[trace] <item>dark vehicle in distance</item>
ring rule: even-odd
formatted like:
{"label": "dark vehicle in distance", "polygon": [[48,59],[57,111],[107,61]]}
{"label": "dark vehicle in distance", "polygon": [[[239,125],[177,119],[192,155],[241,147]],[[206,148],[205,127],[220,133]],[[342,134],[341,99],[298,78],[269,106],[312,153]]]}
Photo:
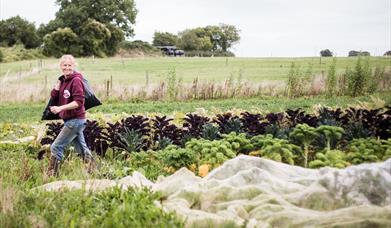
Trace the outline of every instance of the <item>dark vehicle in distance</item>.
{"label": "dark vehicle in distance", "polygon": [[185,55],[185,52],[183,50],[179,50],[175,47],[177,46],[156,46],[156,48],[160,49],[165,55],[170,56],[181,56]]}

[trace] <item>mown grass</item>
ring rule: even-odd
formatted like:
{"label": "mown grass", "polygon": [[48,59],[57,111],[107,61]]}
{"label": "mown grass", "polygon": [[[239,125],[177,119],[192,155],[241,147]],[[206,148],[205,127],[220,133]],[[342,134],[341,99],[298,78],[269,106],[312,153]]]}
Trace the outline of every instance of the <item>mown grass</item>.
{"label": "mown grass", "polygon": [[[273,112],[284,111],[289,108],[290,109],[301,108],[305,110],[311,110],[316,105],[323,105],[333,107],[347,107],[356,105],[362,102],[371,102],[373,98],[369,96],[363,96],[355,98],[343,96],[332,98],[327,98],[323,96],[316,96],[314,97],[303,97],[292,99],[284,97],[262,97],[242,99],[206,100],[180,101],[164,102],[163,101],[131,102],[127,102],[111,101],[88,111],[93,116],[97,114],[110,114],[113,116],[127,114],[140,114],[144,115],[148,113],[153,113],[167,115],[172,115],[178,112],[186,113],[206,110],[210,114],[238,109],[253,112]],[[7,104],[0,104],[0,123],[8,122],[15,123],[41,123],[40,119],[46,103],[17,103],[15,104],[9,103]],[[391,104],[391,92],[383,92],[372,96],[384,100],[386,105]]]}
{"label": "mown grass", "polygon": [[[161,58],[107,58],[103,59],[91,58],[83,58],[77,59],[78,63],[78,69],[90,80],[93,85],[99,85],[104,83],[104,81],[113,77],[113,84],[128,85],[141,84],[145,84],[148,79],[148,83],[157,83],[161,81],[166,81],[167,75],[170,70],[175,69],[178,77],[182,78],[184,83],[190,83],[193,79],[197,78],[201,81],[209,81],[220,82],[232,77],[257,82],[267,80],[286,80],[292,62],[300,66],[302,72],[306,72],[311,65],[313,74],[321,74],[327,70],[332,61],[332,58],[309,57],[305,58],[225,58],[221,57],[217,58],[175,58],[163,57]],[[57,59],[44,59],[42,64],[43,66],[42,70],[19,81],[15,81],[12,83],[42,83],[46,75],[50,84],[54,83],[60,73],[59,67],[52,67],[59,63]],[[25,71],[31,68],[39,65],[39,60],[4,63],[0,64],[0,78],[4,76],[8,71],[10,75],[17,75],[19,71]],[[344,71],[347,66],[353,67],[357,59],[354,57],[339,57],[337,60],[337,73]],[[391,66],[389,57],[370,57],[372,66],[381,65]]]}

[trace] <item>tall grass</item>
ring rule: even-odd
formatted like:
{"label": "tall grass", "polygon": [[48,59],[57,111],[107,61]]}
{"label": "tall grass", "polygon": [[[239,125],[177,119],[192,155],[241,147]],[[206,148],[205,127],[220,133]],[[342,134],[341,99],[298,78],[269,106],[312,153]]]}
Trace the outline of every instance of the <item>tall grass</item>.
{"label": "tall grass", "polygon": [[350,95],[354,97],[362,95],[365,93],[366,79],[367,81],[366,71],[364,70],[361,57],[359,57],[354,68],[354,70],[350,71],[349,69],[347,73],[348,77],[348,91]]}
{"label": "tall grass", "polygon": [[288,76],[287,86],[286,91],[286,95],[291,98],[296,97],[300,94],[297,94],[300,92],[299,87],[300,83],[299,74],[299,67],[294,65],[296,64],[292,62]]}
{"label": "tall grass", "polygon": [[83,190],[72,191],[46,192],[35,188],[46,183],[58,180],[84,180],[94,178],[114,179],[129,175],[125,170],[131,166],[128,161],[122,161],[106,159],[98,161],[101,167],[99,173],[90,176],[83,172],[83,165],[80,158],[70,156],[65,160],[59,177],[48,178],[44,173],[48,163],[47,159],[39,160],[35,158],[37,152],[35,148],[31,149],[26,145],[18,145],[0,144],[0,168],[2,172],[0,178],[0,227],[183,227],[184,223],[172,213],[165,212],[157,203],[162,198],[159,194],[147,189],[133,189],[123,190],[119,188],[114,188],[101,192],[90,192]]}
{"label": "tall grass", "polygon": [[336,58],[333,58],[333,61],[329,68],[327,76],[326,87],[326,94],[328,97],[332,97],[336,95],[335,93],[336,93],[337,80],[336,75]]}

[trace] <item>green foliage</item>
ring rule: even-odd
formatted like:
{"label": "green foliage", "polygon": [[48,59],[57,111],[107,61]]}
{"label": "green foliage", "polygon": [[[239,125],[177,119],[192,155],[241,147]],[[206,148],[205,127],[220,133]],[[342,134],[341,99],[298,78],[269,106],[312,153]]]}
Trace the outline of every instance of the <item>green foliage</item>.
{"label": "green foliage", "polygon": [[336,77],[336,58],[333,58],[333,61],[329,68],[328,75],[327,73],[326,88],[326,92],[328,97],[332,97],[336,95],[337,78]]}
{"label": "green foliage", "polygon": [[73,157],[66,160],[62,166],[60,178],[48,179],[44,174],[47,164],[47,159],[39,160],[31,155],[25,153],[26,145],[13,145],[13,147],[0,147],[0,169],[8,172],[2,172],[0,180],[0,206],[0,227],[30,227],[34,226],[47,227],[163,227],[183,227],[183,222],[172,213],[164,212],[155,202],[161,199],[160,195],[148,189],[133,189],[123,190],[119,188],[108,189],[104,191],[95,193],[77,190],[73,191],[48,192],[31,189],[55,180],[66,179],[80,180],[98,178],[106,178],[115,179],[131,174],[126,169],[141,171],[145,170],[146,177],[151,180],[156,180],[157,176],[163,174],[163,164],[157,162],[157,158],[151,153],[145,153],[140,157],[133,153],[130,161],[134,166],[138,160],[139,167],[129,167],[129,161],[105,159],[97,161],[99,165],[99,171],[92,176],[85,176],[83,163],[79,158]]}
{"label": "green foliage", "polygon": [[165,148],[170,145],[174,143],[173,142],[170,138],[163,136],[161,139],[160,137],[156,143],[156,149],[160,150]]}
{"label": "green foliage", "polygon": [[167,84],[168,96],[170,100],[174,100],[177,98],[179,91],[179,84],[181,83],[180,79],[177,79],[176,72],[176,70],[175,69],[171,69],[168,73],[168,75],[167,80],[168,80]]}
{"label": "green foliage", "polygon": [[383,157],[383,160],[387,160],[387,159],[391,158],[391,139],[388,139],[387,142],[383,143],[386,145],[384,145],[385,149]]}
{"label": "green foliage", "polygon": [[234,45],[239,42],[240,38],[239,33],[240,32],[235,26],[226,24],[221,24],[218,26],[212,26],[200,27],[192,29],[188,29],[183,31],[178,34],[179,39],[177,43],[178,47],[187,51],[200,51],[199,54],[205,53],[209,51],[213,54],[219,52],[224,53],[228,53],[228,50]]}
{"label": "green foliage", "polygon": [[294,159],[295,157],[292,151],[292,148],[283,143],[277,142],[272,145],[269,145],[265,147],[265,148],[261,150],[260,155],[266,158],[277,161],[282,162],[293,165],[294,163]]}
{"label": "green foliage", "polygon": [[298,124],[293,130],[290,134],[290,138],[291,138],[300,142],[305,145],[310,145],[311,143],[318,135],[315,128],[311,127],[306,124]]}
{"label": "green foliage", "polygon": [[349,51],[348,55],[349,57],[360,56],[370,56],[370,53],[367,51],[358,51],[352,50],[350,51]]}
{"label": "green foliage", "polygon": [[34,24],[27,21],[19,16],[15,16],[10,18],[6,20],[0,20],[0,46],[12,46],[18,44],[23,44],[25,48],[29,49],[38,47],[40,45],[40,41]]}
{"label": "green foliage", "polygon": [[3,62],[4,58],[4,55],[2,51],[1,50],[0,48],[0,62]]}
{"label": "green foliage", "polygon": [[372,94],[378,91],[379,87],[380,84],[384,82],[385,77],[385,66],[383,66],[377,65],[373,74],[369,82],[368,91],[371,95]]}
{"label": "green foliage", "polygon": [[119,46],[119,48],[125,50],[125,51],[140,50],[144,53],[155,53],[159,51],[159,50],[148,43],[140,40],[136,40],[134,41],[122,41]]}
{"label": "green foliage", "polygon": [[[137,11],[133,0],[105,1],[81,0],[77,1],[57,0],[59,6],[59,10],[56,14],[56,18],[47,24],[40,27],[38,32],[44,39],[45,55],[61,56],[63,49],[68,50],[68,53],[76,55],[87,56],[95,55],[99,57],[110,56],[114,55],[117,51],[120,43],[124,40],[125,35],[129,37],[134,35],[133,24],[135,24],[135,19]],[[71,35],[76,39],[71,46],[79,46],[76,50],[67,43],[55,42],[56,39],[46,36],[54,36],[54,32],[67,28],[75,35]]]}
{"label": "green foliage", "polygon": [[111,33],[109,29],[105,26],[105,24],[99,22],[93,19],[88,19],[88,20],[85,24],[81,30],[80,37],[80,42],[83,47],[83,51],[84,55],[90,56],[94,55],[100,57],[104,57],[105,55],[106,40],[107,40],[111,37]]}
{"label": "green foliage", "polygon": [[355,139],[350,142],[347,146],[347,158],[350,163],[355,164],[359,164],[367,162],[376,162],[388,159],[390,157],[391,145],[391,139],[385,140],[379,140],[372,138],[361,138],[359,139]]}
{"label": "green foliage", "polygon": [[344,133],[345,132],[343,128],[335,126],[323,125],[316,128],[316,132],[322,135],[326,138],[326,146],[327,150],[331,150],[331,142],[335,142],[340,139],[341,139]]}
{"label": "green foliage", "polygon": [[369,65],[369,58],[366,58],[364,63],[361,62],[363,61],[361,57],[360,56],[357,60],[354,70],[355,71],[349,71],[347,75],[348,75],[348,91],[351,96],[356,97],[362,95],[367,91],[367,87],[368,81],[371,75],[371,71]]}
{"label": "green foliage", "polygon": [[272,135],[268,134],[269,135],[261,135],[255,136],[251,138],[251,142],[253,146],[256,151],[249,153],[252,155],[261,156],[273,160],[283,162],[289,164],[295,164],[295,158],[302,154],[301,148],[293,144],[291,144],[286,140],[275,138],[274,139]]}
{"label": "green foliage", "polygon": [[126,151],[130,153],[138,151],[141,149],[144,143],[144,140],[142,135],[137,131],[133,129],[129,129],[125,127],[125,132],[121,133],[118,133],[119,139],[120,137],[119,143],[124,147]]}
{"label": "green foliage", "polygon": [[[235,44],[239,42],[240,38],[240,34],[239,36],[240,31],[233,25],[224,24],[220,24],[219,27],[219,28],[221,32],[220,36],[221,36],[217,43],[218,43],[222,50],[223,51],[225,52]],[[210,30],[214,30],[213,28]],[[213,35],[212,33],[212,37],[213,39]]]}
{"label": "green foliage", "polygon": [[231,145],[233,150],[237,152],[238,153],[247,153],[253,150],[253,146],[250,140],[250,139],[247,138],[245,133],[241,133],[231,132],[231,133],[223,135],[223,140],[229,142]]}
{"label": "green foliage", "polygon": [[3,55],[3,62],[12,62],[24,60],[37,59],[41,59],[46,57],[43,54],[41,49],[27,49],[22,45],[15,45],[11,47],[0,47],[0,51]]}
{"label": "green foliage", "polygon": [[186,51],[195,50],[201,50],[205,48],[203,47],[202,46],[202,39],[204,38],[199,38],[196,33],[192,30],[186,30],[179,33],[179,35],[180,39],[178,45],[178,47]]}
{"label": "green foliage", "polygon": [[222,140],[218,140],[210,141],[202,139],[199,140],[193,139],[186,143],[185,149],[191,150],[196,156],[198,164],[209,164],[215,167],[223,163],[223,162],[236,156],[236,154],[233,149],[231,144],[229,142]]}
{"label": "green foliage", "polygon": [[122,29],[111,24],[105,24],[106,28],[110,31],[110,37],[104,41],[104,53],[109,56],[114,56],[117,52],[119,49],[120,43],[124,41],[125,37],[124,39],[125,34],[123,30],[120,30]]}
{"label": "green foliage", "polygon": [[221,137],[220,136],[219,128],[211,123],[208,123],[203,125],[201,134],[201,138],[209,140],[215,140]]}
{"label": "green foliage", "polygon": [[164,164],[157,152],[153,151],[140,151],[142,152],[132,153],[130,156],[130,160],[131,166],[133,170],[137,170],[150,180],[155,180],[161,175],[165,174],[163,168],[164,168]]}
{"label": "green foliage", "polygon": [[326,167],[344,168],[350,165],[347,161],[346,163],[346,157],[345,153],[339,150],[326,150],[325,154],[324,152],[318,152],[316,155],[316,159],[310,162],[309,165],[310,168],[317,168]]}
{"label": "green foliage", "polygon": [[59,6],[59,10],[56,14],[56,19],[62,22],[63,26],[72,28],[72,30],[82,29],[83,23],[89,19],[93,19],[107,25],[108,24],[112,24],[121,29],[127,36],[131,36],[135,33],[132,27],[135,22],[137,11],[135,7],[135,2],[132,0],[119,0],[114,2],[110,1],[81,0],[78,1],[58,0],[56,1]]}
{"label": "green foliage", "polygon": [[320,56],[323,57],[332,57],[333,55],[333,54],[329,49],[325,49],[320,51]]}
{"label": "green foliage", "polygon": [[188,167],[193,164],[197,162],[196,158],[196,154],[194,151],[182,148],[178,148],[175,146],[169,146],[165,149],[157,152],[162,161],[166,166],[176,168],[174,169],[179,169],[183,167]]}
{"label": "green foliage", "polygon": [[98,193],[87,193],[83,191],[56,192],[52,193],[44,192],[30,192],[21,197],[14,215],[8,223],[12,222],[14,226],[31,226],[32,220],[28,216],[32,216],[37,219],[37,224],[45,224],[51,227],[75,226],[88,227],[183,227],[184,223],[173,214],[165,212],[161,208],[156,206],[154,202],[160,198],[159,194],[155,193],[148,189],[137,190],[131,189],[124,191],[119,188],[112,189]]}
{"label": "green foliage", "polygon": [[153,38],[153,42],[151,43],[155,46],[174,46],[178,44],[178,36],[168,32],[155,32]]}
{"label": "green foliage", "polygon": [[369,57],[365,57],[363,67],[364,86],[365,91],[363,92],[368,93],[372,92],[370,91],[369,90],[370,86],[371,82],[370,82],[372,78],[372,67],[370,65],[370,61]]}
{"label": "green foliage", "polygon": [[311,127],[306,124],[298,124],[293,130],[290,134],[290,138],[294,140],[299,142],[304,148],[304,167],[307,167],[309,151],[309,147],[312,142],[313,141],[318,137],[318,133],[317,133],[315,128]]}
{"label": "green foliage", "polygon": [[80,40],[77,34],[74,33],[71,28],[60,28],[55,31],[51,33],[46,35],[44,38],[44,46],[43,53],[46,55],[52,55],[56,57],[60,57],[65,54],[71,54],[75,56],[79,56],[81,53],[82,46],[80,44]]}
{"label": "green foliage", "polygon": [[286,91],[286,95],[290,98],[296,97],[299,96],[302,91],[301,90],[300,68],[297,65],[296,67],[294,62],[292,62],[290,68],[290,70],[288,76],[287,86]]}

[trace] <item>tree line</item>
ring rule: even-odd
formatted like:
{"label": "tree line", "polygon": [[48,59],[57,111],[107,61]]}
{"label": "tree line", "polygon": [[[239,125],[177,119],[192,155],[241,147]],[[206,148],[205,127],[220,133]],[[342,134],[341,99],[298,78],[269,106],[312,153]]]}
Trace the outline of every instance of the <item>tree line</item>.
{"label": "tree line", "polygon": [[102,0],[55,0],[60,9],[55,13],[55,18],[46,24],[41,24],[37,30],[34,24],[18,16],[0,21],[0,45],[5,46],[12,46],[19,43],[23,44],[27,48],[33,48],[42,47],[43,51],[45,55],[58,57],[66,53],[72,54],[76,56],[90,56],[92,55],[101,57],[114,55],[117,51],[120,43],[127,37],[134,35],[133,24],[134,26],[137,13],[134,1],[130,0],[104,1]]}
{"label": "tree line", "polygon": [[[38,28],[32,23],[19,16],[12,17],[5,20],[0,20],[0,46],[4,46],[9,47],[18,44],[23,44],[25,48],[30,49],[41,47],[44,55],[58,57],[66,53],[78,56],[95,56],[102,57],[115,55],[125,39],[134,36],[134,29],[135,21],[138,11],[136,8],[134,0],[118,0],[114,1],[96,0],[56,0],[56,3],[59,7],[54,19],[45,24],[41,24]],[[208,26],[204,28],[189,29],[181,32],[177,35],[166,33],[155,33],[153,44],[157,46],[171,45],[175,45],[187,51],[202,51],[227,52],[235,44],[239,42],[239,30],[233,25],[220,24],[219,26]]]}
{"label": "tree line", "polygon": [[192,52],[201,54],[210,53],[221,55],[231,55],[229,49],[234,45],[238,43],[240,39],[239,30],[235,26],[226,24],[221,24],[217,26],[213,26],[199,27],[192,29],[187,29],[176,34],[178,35],[167,32],[155,32],[153,39],[153,46],[175,46],[180,49],[187,51],[187,53]]}
{"label": "tree line", "polygon": [[[370,52],[366,51],[358,51],[352,50],[348,52],[348,57],[361,56],[370,56]],[[320,51],[320,56],[323,57],[333,57],[334,55],[334,53],[328,49],[325,49]],[[383,56],[391,56],[391,50],[384,52]]]}

